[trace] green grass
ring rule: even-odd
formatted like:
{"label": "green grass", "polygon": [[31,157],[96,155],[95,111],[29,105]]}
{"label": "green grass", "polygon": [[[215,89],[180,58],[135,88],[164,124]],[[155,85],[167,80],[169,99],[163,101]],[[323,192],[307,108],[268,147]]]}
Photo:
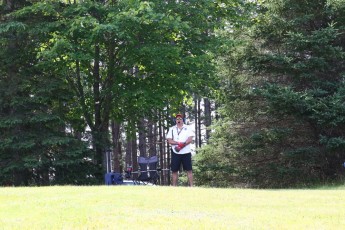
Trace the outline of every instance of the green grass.
{"label": "green grass", "polygon": [[251,189],[229,189],[146,186],[55,186],[51,187],[21,187],[17,188],[7,187],[0,188],[0,229],[199,229],[343,229],[345,225],[345,186],[340,187],[316,189],[259,190]]}

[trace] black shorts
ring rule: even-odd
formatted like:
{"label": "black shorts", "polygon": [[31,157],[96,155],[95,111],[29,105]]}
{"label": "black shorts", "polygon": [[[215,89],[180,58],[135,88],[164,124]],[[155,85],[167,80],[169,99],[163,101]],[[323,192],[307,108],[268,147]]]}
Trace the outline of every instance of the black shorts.
{"label": "black shorts", "polygon": [[174,172],[175,172],[179,171],[181,163],[183,165],[183,169],[187,171],[191,171],[192,170],[192,166],[191,153],[183,154],[177,154],[172,151],[174,150],[171,150],[171,171]]}

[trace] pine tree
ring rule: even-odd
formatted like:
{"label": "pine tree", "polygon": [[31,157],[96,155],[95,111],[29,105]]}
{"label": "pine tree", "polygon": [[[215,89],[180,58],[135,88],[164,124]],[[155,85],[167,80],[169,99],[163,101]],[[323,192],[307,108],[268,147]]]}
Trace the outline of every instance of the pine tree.
{"label": "pine tree", "polygon": [[[71,99],[72,95],[66,83],[55,75],[53,71],[48,72],[40,66],[37,58],[40,45],[52,36],[43,28],[39,28],[44,22],[45,17],[42,13],[41,17],[42,21],[35,27],[28,29],[31,20],[27,17],[26,25],[9,14],[5,17],[0,26],[1,39],[0,44],[0,58],[1,62],[0,69],[0,115],[0,183],[18,185],[46,185],[56,183],[87,183],[87,176],[92,168],[84,167],[89,164],[87,160],[88,152],[85,144],[71,133],[66,132],[68,113],[72,111],[66,105]],[[21,5],[16,5],[16,10],[20,10]]]}
{"label": "pine tree", "polygon": [[[238,45],[230,49],[231,53],[224,59],[230,63],[232,69],[222,69],[223,96],[222,123],[218,123],[213,139],[212,146],[205,150],[205,154],[200,160],[200,167],[205,171],[211,170],[205,164],[211,149],[215,149],[216,161],[213,166],[226,176],[218,181],[220,185],[228,184],[244,183],[250,186],[271,187],[292,186],[317,183],[323,181],[341,179],[342,166],[345,156],[344,121],[345,117],[344,98],[344,25],[344,1],[299,1],[295,0],[283,1],[275,0],[256,7],[257,16],[253,17],[253,26],[231,34],[244,40],[237,40]],[[204,182],[207,183],[207,176],[203,173]]]}

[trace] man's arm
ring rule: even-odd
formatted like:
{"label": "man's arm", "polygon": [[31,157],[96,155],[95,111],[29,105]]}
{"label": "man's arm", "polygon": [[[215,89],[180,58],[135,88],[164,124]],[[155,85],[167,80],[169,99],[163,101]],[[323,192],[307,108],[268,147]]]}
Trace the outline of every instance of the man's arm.
{"label": "man's arm", "polygon": [[175,141],[171,138],[167,138],[167,142],[171,145],[178,145],[179,142]]}
{"label": "man's arm", "polygon": [[185,142],[185,146],[186,145],[190,144],[193,140],[193,136],[190,136],[190,138],[189,136]]}
{"label": "man's arm", "polygon": [[173,132],[172,128],[170,128],[167,134],[167,139],[166,137],[167,142],[171,145],[178,145],[178,142],[177,142],[173,140]]}
{"label": "man's arm", "polygon": [[183,147],[190,144],[191,142],[192,144],[193,138],[194,137],[188,137],[186,141],[185,142],[181,142],[175,141],[172,139],[171,138],[167,138],[168,143],[172,145],[177,145],[181,143],[184,145]]}
{"label": "man's arm", "polygon": [[[171,145],[178,145],[180,142],[175,141],[171,138],[167,138],[167,142]],[[186,145],[190,144],[192,142],[193,138],[191,135],[190,138],[189,136],[185,142],[182,142]]]}

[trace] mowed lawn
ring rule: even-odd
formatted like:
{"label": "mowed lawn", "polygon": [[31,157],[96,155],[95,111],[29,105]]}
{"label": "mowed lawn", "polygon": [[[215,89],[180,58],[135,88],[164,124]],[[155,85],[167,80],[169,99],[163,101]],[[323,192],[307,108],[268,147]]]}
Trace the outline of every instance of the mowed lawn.
{"label": "mowed lawn", "polygon": [[249,189],[230,189],[151,186],[54,186],[50,187],[0,187],[0,229],[155,229],[290,229],[345,229],[345,186],[332,188],[312,189],[263,190]]}

